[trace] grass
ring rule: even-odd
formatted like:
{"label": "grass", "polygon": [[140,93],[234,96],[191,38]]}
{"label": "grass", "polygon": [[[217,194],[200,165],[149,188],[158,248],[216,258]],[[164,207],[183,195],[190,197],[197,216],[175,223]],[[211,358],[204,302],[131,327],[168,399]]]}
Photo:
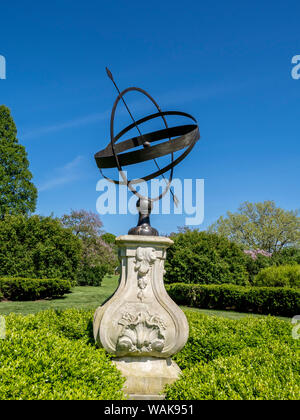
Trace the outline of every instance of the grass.
{"label": "grass", "polygon": [[[186,309],[193,312],[193,311],[207,315],[221,317],[231,319],[239,319],[247,317],[251,317],[262,318],[266,317],[267,315],[256,314],[248,313],[243,313],[226,310],[227,311],[221,310],[217,310],[203,309],[193,308],[185,306],[181,306],[182,309]],[[289,321],[292,319],[288,317],[276,316],[276,318],[291,322]]]}
{"label": "grass", "polygon": [[[50,309],[61,310],[72,308],[81,309],[95,309],[114,293],[118,285],[118,276],[108,276],[104,278],[101,287],[79,286],[74,288],[71,294],[66,295],[62,298],[50,300],[32,301],[8,302],[0,302],[0,314],[5,315],[12,313],[22,314],[24,315]],[[256,317],[265,317],[265,315],[242,313],[230,311],[214,310],[192,308],[182,307],[182,309],[187,309],[208,315],[232,319],[238,319],[249,316]],[[289,320],[291,318],[277,317],[285,320]]]}
{"label": "grass", "polygon": [[79,286],[74,288],[71,294],[67,294],[62,298],[50,300],[10,302],[0,302],[0,314],[6,315],[12,312],[19,314],[25,314],[36,313],[47,309],[62,310],[71,308],[82,309],[94,309],[99,306],[109,297],[114,293],[118,285],[118,276],[108,276],[104,278],[101,287]]}

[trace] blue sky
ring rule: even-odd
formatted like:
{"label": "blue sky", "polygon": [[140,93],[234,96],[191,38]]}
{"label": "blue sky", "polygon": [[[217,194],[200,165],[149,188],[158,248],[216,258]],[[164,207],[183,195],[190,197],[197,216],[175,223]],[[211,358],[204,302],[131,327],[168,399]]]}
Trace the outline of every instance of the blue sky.
{"label": "blue sky", "polygon": [[[93,156],[108,143],[110,110],[117,94],[105,73],[105,66],[109,66],[122,89],[134,85],[147,89],[159,103],[162,109],[186,111],[195,116],[199,123],[202,138],[192,153],[174,172],[177,178],[205,178],[205,221],[199,228],[204,229],[228,210],[235,211],[243,201],[260,201],[272,199],[285,209],[299,209],[300,101],[300,81],[291,77],[292,57],[300,54],[300,3],[295,1],[217,1],[213,2],[191,1],[116,1],[104,2],[88,0],[84,2],[64,0],[43,2],[24,0],[1,3],[0,52],[7,60],[7,80],[0,80],[0,103],[10,107],[18,129],[18,139],[27,149],[35,184],[39,187],[37,213],[47,215],[53,213],[58,216],[73,209],[83,208],[94,211],[98,195],[96,184],[100,178]],[[102,216],[105,229],[116,234],[123,234],[136,223],[136,217],[131,215]],[[185,215],[153,215],[152,224],[162,232],[170,232],[184,224]],[[128,97],[135,115],[148,111],[147,105]],[[120,111],[118,123],[120,127],[130,120]]]}

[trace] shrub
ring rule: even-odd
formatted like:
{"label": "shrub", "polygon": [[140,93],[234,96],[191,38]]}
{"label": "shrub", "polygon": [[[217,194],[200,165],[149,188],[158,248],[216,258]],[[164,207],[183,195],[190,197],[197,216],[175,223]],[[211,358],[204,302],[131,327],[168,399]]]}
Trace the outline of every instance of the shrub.
{"label": "shrub", "polygon": [[108,270],[106,266],[102,265],[98,266],[90,266],[87,264],[81,264],[77,274],[77,284],[80,286],[101,286],[102,281],[105,276],[109,270]]}
{"label": "shrub", "polygon": [[175,355],[174,359],[183,371],[181,378],[171,386],[167,386],[166,399],[172,400],[218,400],[231,399],[235,400],[264,399],[298,399],[300,390],[299,383],[299,361],[298,342],[292,338],[290,323],[271,317],[256,318],[251,317],[235,320],[200,314],[194,310],[185,310],[190,326],[190,335],[187,343],[181,352]]}
{"label": "shrub", "polygon": [[246,348],[236,355],[225,358],[221,357],[206,365],[203,363],[199,363],[193,368],[184,372],[181,378],[172,386],[167,386],[166,399],[177,400],[298,400],[300,391],[298,376],[300,367],[299,358],[289,347],[278,342],[269,349],[262,347],[254,349]]}
{"label": "shrub", "polygon": [[198,308],[219,309],[229,309],[241,312],[250,312],[262,314],[267,314],[287,316],[293,316],[299,313],[300,309],[300,291],[290,288],[250,287],[231,285],[194,285],[179,283],[167,286],[167,290],[172,299],[179,304]]}
{"label": "shrub", "polygon": [[190,330],[188,342],[181,352],[174,356],[174,360],[177,362],[181,369],[192,368],[196,363],[201,362],[208,363],[219,357],[228,357],[237,354],[246,347],[255,348],[262,346],[268,346],[268,343],[275,341],[297,348],[297,343],[292,337],[291,330],[292,328],[290,323],[270,316],[260,318],[248,316],[241,319],[231,319],[220,317],[204,315],[195,310],[185,309],[185,313],[189,322]]}
{"label": "shrub", "polygon": [[279,287],[289,287],[300,288],[300,265],[284,265],[282,266],[274,266],[261,270],[255,277],[253,283],[254,286]]}
{"label": "shrub", "polygon": [[[174,358],[183,371],[182,379],[167,387],[166,393],[167,399],[297,399],[299,395],[299,353],[297,349],[298,342],[292,338],[290,323],[271,317],[256,318],[250,317],[238,320],[233,320],[200,314],[194,310],[185,310],[190,326],[190,335],[187,345]],[[111,363],[111,357],[102,349],[96,348],[92,334],[92,323],[93,311],[71,309],[63,311],[46,311],[33,315],[23,316],[12,314],[5,317],[7,335],[5,340],[0,340],[0,400],[82,400],[91,399],[113,400],[124,399],[122,388],[124,381],[120,373]]]}
{"label": "shrub", "polygon": [[166,264],[166,274],[165,279],[166,283],[172,283],[181,282],[190,283],[211,284],[215,283],[220,284],[227,283],[243,285],[248,284],[248,274],[245,267],[248,256],[244,254],[241,248],[227,239],[214,234],[210,234],[206,232],[192,231],[188,230],[178,234],[172,235],[171,239],[174,241],[174,245],[168,250]]}
{"label": "shrub", "polygon": [[33,278],[54,278],[75,279],[78,266],[80,261],[81,251],[81,244],[79,238],[72,234],[71,230],[63,228],[58,220],[48,217],[33,216],[28,218],[24,216],[13,216],[7,215],[0,223],[0,276],[13,276]]}
{"label": "shrub", "polygon": [[92,313],[88,311],[67,310],[63,312],[48,311],[26,317],[12,314],[6,317],[6,340],[0,340],[0,400],[114,400],[125,399],[121,389],[124,381],[117,369],[110,363],[110,358],[103,349],[97,349],[91,339],[91,327]]}
{"label": "shrub", "polygon": [[287,247],[285,248],[284,248],[279,252],[274,253],[272,256],[272,263],[276,265],[289,265],[300,264],[300,248],[291,247]]}
{"label": "shrub", "polygon": [[60,297],[67,293],[70,293],[72,284],[70,280],[54,279],[37,279],[15,278],[0,278],[0,300],[5,299],[15,301],[20,301],[35,300],[49,298]]}
{"label": "shrub", "polygon": [[291,265],[295,265],[300,264],[300,249],[296,248],[289,247],[281,250],[282,251],[274,252],[270,257],[270,254],[266,252],[261,250],[249,251],[245,250],[244,252],[249,256],[246,259],[246,268],[249,274],[249,278],[250,284],[254,284],[254,278],[262,269],[267,268],[272,266]]}
{"label": "shrub", "polygon": [[262,254],[257,254],[255,259],[253,259],[249,254],[246,258],[246,269],[249,275],[249,280],[250,284],[253,284],[255,276],[263,269],[272,266],[274,263],[272,257],[268,257]]}

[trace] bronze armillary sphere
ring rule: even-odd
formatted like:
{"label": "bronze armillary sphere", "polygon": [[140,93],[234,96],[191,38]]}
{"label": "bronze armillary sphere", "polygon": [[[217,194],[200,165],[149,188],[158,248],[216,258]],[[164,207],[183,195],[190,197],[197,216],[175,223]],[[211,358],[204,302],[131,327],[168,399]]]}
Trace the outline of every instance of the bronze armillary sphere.
{"label": "bronze armillary sphere", "polygon": [[[98,167],[103,177],[111,182],[121,185],[126,185],[138,198],[137,207],[139,211],[139,221],[137,227],[130,229],[128,233],[132,235],[149,235],[158,236],[157,230],[151,227],[149,217],[153,206],[153,202],[159,200],[167,193],[170,188],[173,177],[174,167],[180,163],[191,151],[200,137],[199,130],[196,119],[192,116],[184,112],[176,111],[162,111],[154,99],[143,89],[136,87],[130,87],[121,92],[117,86],[110,71],[106,69],[108,75],[114,84],[118,92],[118,96],[113,106],[111,115],[110,128],[110,135],[111,141],[105,149],[95,154],[95,159]],[[157,112],[135,121],[125,101],[124,96],[129,92],[137,92],[143,94],[153,103],[157,110]],[[143,181],[148,181],[162,175],[166,182],[166,186],[163,192],[158,196],[153,198],[145,197],[138,193],[133,186]],[[123,171],[123,167],[147,161],[153,159],[158,170],[139,179],[128,180]],[[115,113],[120,100],[122,100],[133,122],[116,135],[114,131],[114,125]],[[161,130],[151,132],[146,134],[142,134],[138,125],[157,118],[162,118],[165,128]],[[166,116],[182,116],[192,120],[192,124],[169,127],[166,120]],[[122,177],[123,181],[115,180],[111,179],[104,175],[102,170],[106,168],[117,168]],[[171,162],[162,168],[160,168],[156,160],[157,158],[171,154]],[[134,127],[138,130],[139,136],[118,142],[122,137]],[[174,159],[174,152],[185,149],[180,156]],[[170,170],[168,181],[163,174]],[[159,140],[169,140],[156,144]],[[176,200],[171,190],[174,201]],[[143,145],[143,149],[138,147]]]}

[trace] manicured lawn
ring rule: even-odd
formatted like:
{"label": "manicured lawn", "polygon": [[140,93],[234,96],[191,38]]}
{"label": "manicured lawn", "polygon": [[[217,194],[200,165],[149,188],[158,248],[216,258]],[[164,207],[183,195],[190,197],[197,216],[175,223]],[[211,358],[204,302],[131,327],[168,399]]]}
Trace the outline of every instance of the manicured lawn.
{"label": "manicured lawn", "polygon": [[85,309],[93,309],[99,306],[109,297],[114,293],[118,285],[118,276],[107,276],[103,281],[102,286],[98,287],[93,287],[87,286],[74,288],[72,293],[58,299],[38,301],[18,302],[0,302],[0,314],[8,314],[12,312],[22,314],[37,313],[37,312],[49,309],[57,309],[62,310],[70,308]]}
{"label": "manicured lawn", "polygon": [[[182,309],[188,309],[189,311],[196,312],[212,316],[214,316],[232,319],[240,319],[246,317],[253,317],[262,318],[267,316],[265,315],[257,314],[243,313],[231,311],[215,310],[193,308],[190,308],[185,306],[181,306]],[[291,318],[287,317],[277,316],[275,317],[289,322],[290,322]]]}
{"label": "manicured lawn", "polygon": [[[22,314],[37,313],[37,312],[49,309],[57,309],[62,310],[71,308],[82,309],[94,309],[99,306],[109,297],[114,293],[118,285],[118,276],[108,276],[104,278],[101,287],[93,287],[87,286],[74,288],[71,294],[66,295],[63,298],[50,300],[18,302],[0,302],[0,314],[8,314],[12,312]],[[188,308],[192,311],[194,311],[208,315],[228,318],[233,319],[239,319],[247,316],[260,317],[264,317],[265,315],[252,314],[229,311]],[[291,318],[277,317],[289,321]],[[187,309],[186,307],[182,307],[183,309]]]}

